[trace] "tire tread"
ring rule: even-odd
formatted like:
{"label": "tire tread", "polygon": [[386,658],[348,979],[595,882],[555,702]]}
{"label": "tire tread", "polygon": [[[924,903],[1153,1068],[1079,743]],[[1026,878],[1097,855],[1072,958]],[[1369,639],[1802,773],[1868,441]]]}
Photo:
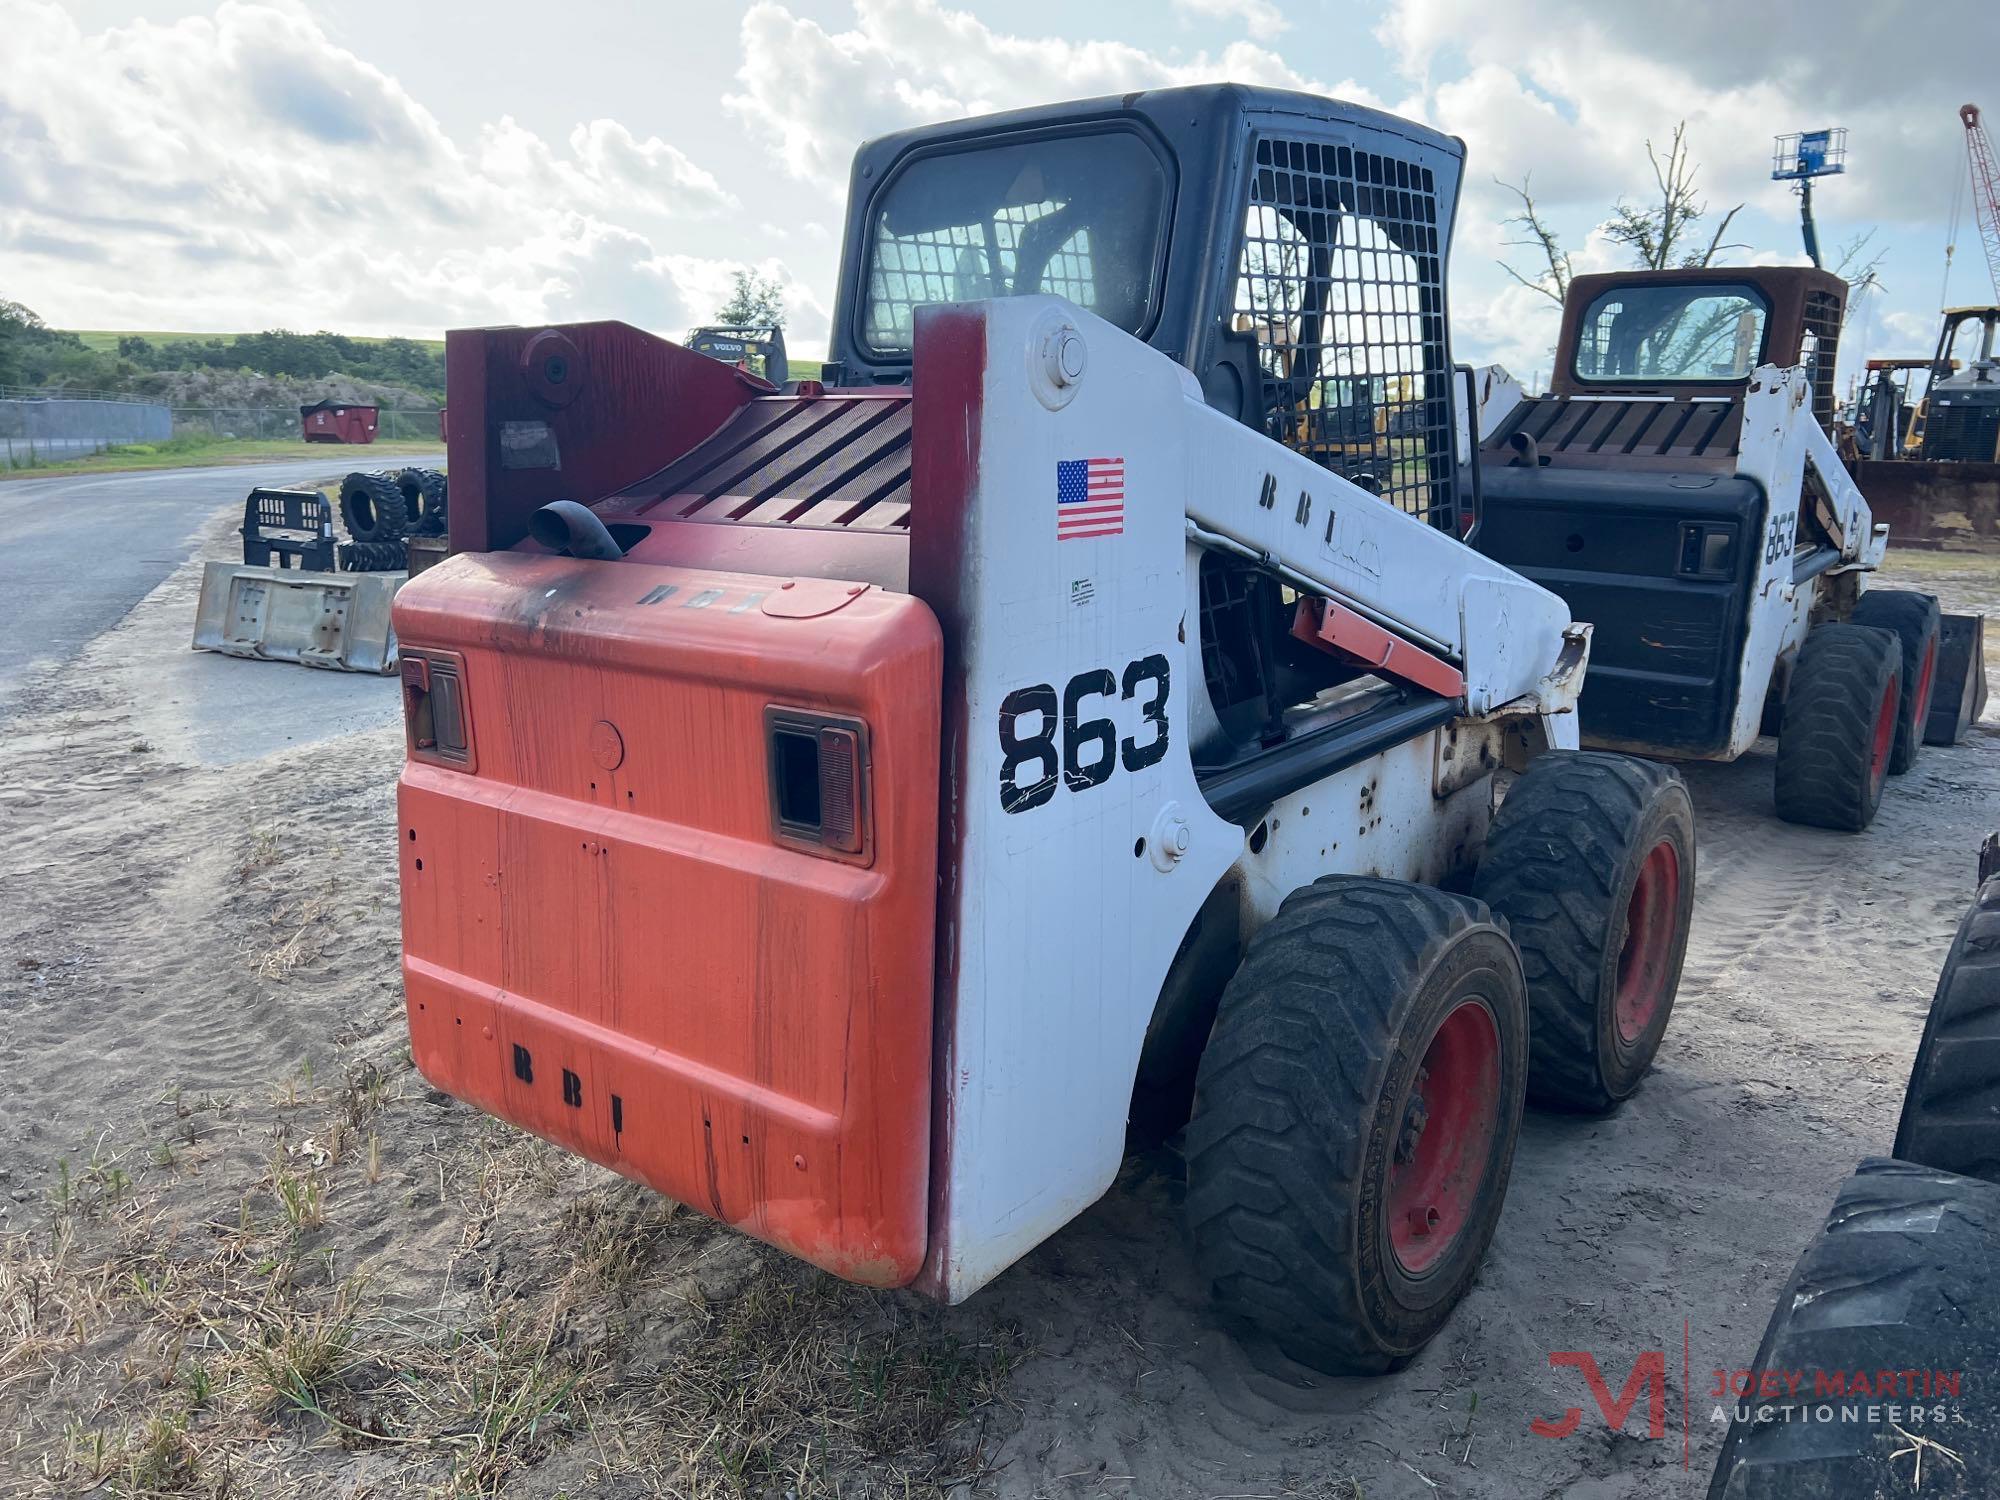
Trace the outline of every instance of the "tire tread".
{"label": "tire tread", "polygon": [[1901,646],[1892,632],[1855,624],[1826,624],[1812,630],[1801,647],[1784,711],[1775,768],[1775,799],[1778,816],[1786,821],[1841,831],[1859,832],[1873,820],[1881,793],[1870,781],[1873,724],[1889,677],[1900,670]]}
{"label": "tire tread", "polygon": [[[1222,998],[1213,1033],[1201,1060],[1195,1112],[1187,1133],[1187,1212],[1197,1264],[1227,1308],[1266,1328],[1290,1354],[1321,1369],[1367,1374],[1393,1368],[1416,1350],[1387,1349],[1365,1325],[1355,1244],[1357,1214],[1351,1187],[1364,1172],[1368,1133],[1390,1056],[1394,1012],[1453,943],[1483,928],[1499,938],[1482,903],[1432,888],[1368,877],[1332,876],[1294,892],[1254,938]],[[1518,1126],[1518,1101],[1501,1126],[1511,1134]]]}
{"label": "tire tread", "polygon": [[[1628,756],[1578,751],[1548,751],[1537,758],[1509,790],[1494,818],[1473,887],[1474,895],[1505,919],[1522,955],[1530,1015],[1529,1098],[1539,1104],[1569,1110],[1604,1111],[1632,1091],[1614,1092],[1599,1062],[1598,1029],[1606,947],[1624,932],[1619,890],[1626,860],[1651,808],[1663,797],[1686,803],[1692,835],[1692,809],[1678,771]],[[1694,850],[1691,836],[1681,880],[1692,891]],[[1668,999],[1677,983],[1681,953],[1675,952]]]}

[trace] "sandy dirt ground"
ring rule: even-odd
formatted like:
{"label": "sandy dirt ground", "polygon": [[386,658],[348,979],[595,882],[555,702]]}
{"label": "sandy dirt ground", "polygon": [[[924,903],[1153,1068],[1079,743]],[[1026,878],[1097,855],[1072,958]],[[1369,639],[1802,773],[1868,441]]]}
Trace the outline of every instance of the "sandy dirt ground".
{"label": "sandy dirt ground", "polygon": [[[2000,731],[1984,726],[1891,785],[1875,828],[1856,837],[1787,827],[1772,818],[1770,745],[1736,765],[1689,771],[1700,826],[1696,924],[1674,1020],[1652,1079],[1608,1120],[1528,1116],[1504,1218],[1478,1287],[1409,1370],[1376,1381],[1320,1378],[1218,1325],[1181,1237],[1179,1167],[1170,1152],[1133,1162],[1101,1203],[958,1310],[842,1287],[430,1091],[408,1062],[398,977],[392,783],[402,754],[392,683],[351,679],[357,728],[245,760],[206,756],[156,691],[158,662],[183,649],[199,566],[190,563],[33,693],[0,758],[0,1494],[972,1495],[1002,1497],[1612,1497],[1700,1495],[1721,1435],[1707,1398],[1713,1371],[1748,1363],[1781,1281],[1856,1158],[1885,1151],[1939,962],[1970,892],[1978,838],[2000,822]],[[1668,1353],[1668,1435],[1607,1431],[1574,1373],[1549,1366],[1559,1350],[1591,1351],[1615,1387],[1645,1350]],[[1997,560],[1897,553],[1892,574],[1942,593],[1947,609],[1992,608],[2000,590]],[[1528,1424],[1577,1405],[1587,1418],[1571,1438],[1536,1438]],[[249,716],[279,665],[236,663]]]}

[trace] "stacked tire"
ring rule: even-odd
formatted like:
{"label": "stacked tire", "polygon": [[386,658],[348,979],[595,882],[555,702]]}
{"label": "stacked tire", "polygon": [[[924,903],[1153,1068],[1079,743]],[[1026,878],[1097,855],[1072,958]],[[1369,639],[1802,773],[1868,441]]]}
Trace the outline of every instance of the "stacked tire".
{"label": "stacked tire", "polygon": [[398,571],[407,566],[407,544],[401,539],[342,543],[336,547],[336,558],[339,570],[349,572]]}
{"label": "stacked tire", "polygon": [[447,521],[447,483],[445,474],[439,471],[421,468],[406,468],[395,475],[394,480],[404,498],[409,521],[407,534],[422,535],[441,535],[445,533]]}
{"label": "stacked tire", "polygon": [[408,537],[445,535],[448,525],[448,494],[446,476],[438,470],[410,468],[397,471],[358,471],[348,474],[341,484],[338,511],[351,541],[340,545],[337,556],[342,571],[396,571],[407,567]]}

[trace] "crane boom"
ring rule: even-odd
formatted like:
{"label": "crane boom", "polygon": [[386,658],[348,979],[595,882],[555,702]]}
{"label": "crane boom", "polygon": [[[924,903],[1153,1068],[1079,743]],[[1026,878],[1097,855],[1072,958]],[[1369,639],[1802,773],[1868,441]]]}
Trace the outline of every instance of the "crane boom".
{"label": "crane boom", "polygon": [[1967,103],[1958,111],[1965,130],[1977,223],[1996,297],[2000,299],[2000,167],[1976,105]]}

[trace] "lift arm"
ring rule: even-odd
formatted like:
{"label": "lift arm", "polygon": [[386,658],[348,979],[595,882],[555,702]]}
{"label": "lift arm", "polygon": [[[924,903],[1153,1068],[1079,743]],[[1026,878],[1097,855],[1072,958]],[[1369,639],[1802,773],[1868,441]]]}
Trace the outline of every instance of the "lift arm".
{"label": "lift arm", "polygon": [[1395,672],[1426,687],[1460,681],[1469,712],[1482,715],[1515,700],[1540,696],[1542,713],[1562,713],[1572,706],[1582,671],[1565,672],[1562,687],[1547,680],[1558,662],[1579,659],[1573,643],[1585,637],[1558,596],[1208,405],[1191,373],[1130,335],[1058,298],[1015,298],[991,307],[988,336],[1020,339],[1019,351],[988,350],[989,422],[1000,399],[1025,400],[1039,420],[1022,422],[1019,443],[1046,429],[1050,457],[1092,454],[1097,437],[1081,417],[1115,402],[1118,429],[1145,432],[1143,452],[1120,452],[1126,507],[1170,507],[1184,515],[1187,540],[1253,561],[1306,597],[1341,606],[1318,617],[1364,621],[1385,637],[1364,648],[1391,672],[1388,654],[1412,648],[1453,672]]}
{"label": "lift arm", "polygon": [[[1168,418],[1184,432],[1190,469],[1185,499],[1190,540],[1255,560],[1304,594],[1325,599],[1459,671],[1470,711],[1482,714],[1505,702],[1545,690],[1544,677],[1563,654],[1566,634],[1573,629],[1567,606],[1556,596],[1456,539],[1207,406],[1192,378],[1182,373],[1182,406]],[[1438,679],[1397,672],[1428,687]]]}

